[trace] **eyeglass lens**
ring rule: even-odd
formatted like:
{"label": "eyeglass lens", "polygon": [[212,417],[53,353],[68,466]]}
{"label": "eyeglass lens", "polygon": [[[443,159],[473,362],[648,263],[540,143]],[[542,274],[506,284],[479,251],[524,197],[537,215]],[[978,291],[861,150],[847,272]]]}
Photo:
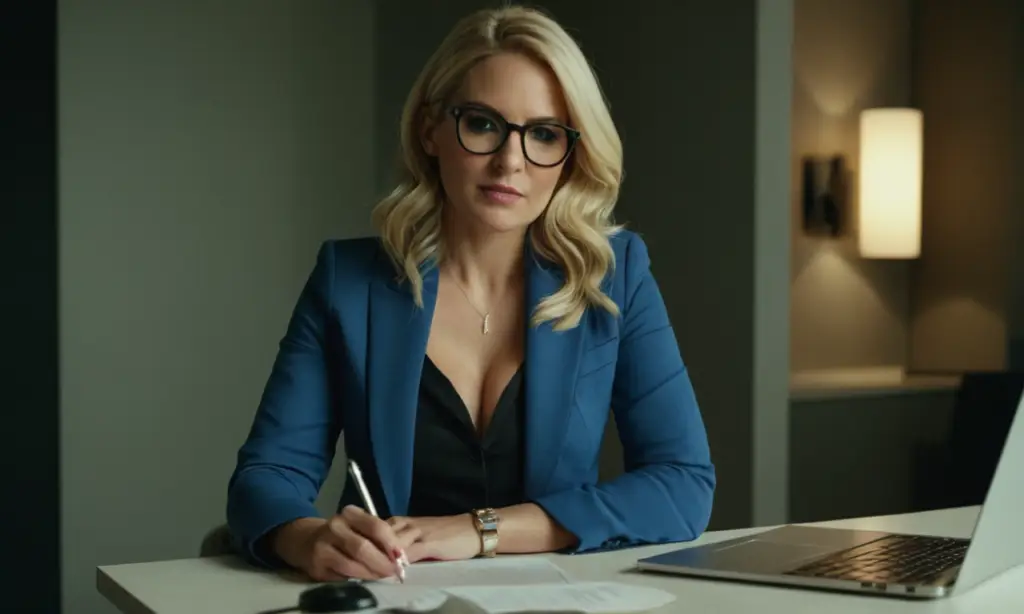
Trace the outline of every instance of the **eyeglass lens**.
{"label": "eyeglass lens", "polygon": [[[484,155],[493,153],[502,147],[509,136],[509,126],[506,120],[498,114],[482,109],[463,108],[458,116],[458,135],[461,145],[471,153]],[[521,140],[526,158],[533,163],[540,166],[552,166],[558,164],[566,157],[570,144],[570,136],[565,127],[547,123],[532,123],[523,127]]]}

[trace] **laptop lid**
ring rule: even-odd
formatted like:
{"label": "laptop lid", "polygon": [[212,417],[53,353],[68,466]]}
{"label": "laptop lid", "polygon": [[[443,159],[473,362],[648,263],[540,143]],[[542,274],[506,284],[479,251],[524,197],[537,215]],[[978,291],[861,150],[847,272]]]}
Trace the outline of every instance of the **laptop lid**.
{"label": "laptop lid", "polygon": [[1021,409],[1024,405],[1024,395],[1022,395],[1005,441],[999,461],[976,524],[966,556],[952,592],[963,592],[1018,565],[1024,565],[1024,529],[1022,525],[1020,509],[1024,504],[1024,420]]}

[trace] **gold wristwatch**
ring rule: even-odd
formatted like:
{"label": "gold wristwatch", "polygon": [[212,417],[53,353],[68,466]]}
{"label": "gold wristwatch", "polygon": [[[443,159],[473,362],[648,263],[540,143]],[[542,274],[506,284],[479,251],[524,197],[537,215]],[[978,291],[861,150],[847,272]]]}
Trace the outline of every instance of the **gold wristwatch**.
{"label": "gold wristwatch", "polygon": [[498,530],[500,518],[497,512],[493,508],[475,509],[472,513],[474,517],[476,529],[480,535],[481,543],[481,556],[488,557],[494,557],[497,551],[498,541]]}

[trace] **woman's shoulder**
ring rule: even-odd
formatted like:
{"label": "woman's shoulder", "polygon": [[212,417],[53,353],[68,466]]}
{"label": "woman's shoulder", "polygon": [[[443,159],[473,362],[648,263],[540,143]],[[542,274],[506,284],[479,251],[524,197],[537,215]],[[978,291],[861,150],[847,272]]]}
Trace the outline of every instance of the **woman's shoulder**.
{"label": "woman's shoulder", "polygon": [[378,236],[362,236],[353,238],[327,239],[321,243],[317,259],[318,265],[334,287],[368,283],[381,273],[387,262],[387,256]]}
{"label": "woman's shoulder", "polygon": [[371,264],[377,261],[379,255],[383,253],[383,247],[379,238],[375,236],[361,236],[352,238],[328,239],[323,242],[321,249],[330,251],[333,258],[338,261],[343,261],[349,264],[357,265],[361,263]]}
{"label": "woman's shoulder", "polygon": [[[643,281],[651,275],[650,262],[647,245],[641,235],[634,231],[619,228],[607,238],[613,254],[613,264],[607,271],[601,284],[602,291],[624,312],[628,309],[632,298]],[[601,313],[600,309],[594,313]]]}
{"label": "woman's shoulder", "polygon": [[650,258],[647,246],[641,235],[634,231],[621,229],[608,238],[615,257],[614,261],[615,265],[610,273],[614,280],[630,285],[649,273],[650,263]]}

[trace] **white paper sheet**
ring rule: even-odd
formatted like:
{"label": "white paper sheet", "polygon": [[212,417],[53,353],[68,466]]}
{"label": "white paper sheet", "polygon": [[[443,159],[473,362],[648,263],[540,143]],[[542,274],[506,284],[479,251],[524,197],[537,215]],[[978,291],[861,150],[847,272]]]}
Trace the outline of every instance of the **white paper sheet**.
{"label": "white paper sheet", "polygon": [[419,563],[408,568],[404,585],[398,584],[397,580],[391,579],[378,583],[410,587],[443,588],[465,586],[527,585],[557,583],[563,584],[571,581],[563,570],[548,559],[536,557],[502,557],[490,559],[476,559],[463,561]]}
{"label": "white paper sheet", "polygon": [[392,579],[369,583],[365,586],[376,596],[381,607],[402,607],[415,602],[417,610],[423,609],[428,610],[440,605],[446,597],[444,590],[464,587],[481,586],[493,587],[556,584],[566,585],[571,580],[562,569],[549,560],[537,557],[513,557],[478,559],[463,561],[418,563],[408,568],[404,584]]}
{"label": "white paper sheet", "polygon": [[382,607],[403,607],[410,611],[425,612],[439,608],[450,595],[472,602],[491,614],[507,614],[523,612],[556,612],[598,614],[621,614],[654,610],[674,601],[675,595],[656,589],[614,582],[573,582],[562,569],[549,560],[536,557],[503,557],[457,562],[418,564],[409,568],[405,585],[390,580],[366,585],[377,597]]}
{"label": "white paper sheet", "polygon": [[675,601],[675,596],[662,590],[613,582],[580,582],[582,583],[510,586],[468,586],[452,588],[426,594],[406,604],[406,609],[421,612],[438,609],[448,594],[475,604],[490,614],[507,614],[531,612],[578,614],[620,614],[652,611]]}

